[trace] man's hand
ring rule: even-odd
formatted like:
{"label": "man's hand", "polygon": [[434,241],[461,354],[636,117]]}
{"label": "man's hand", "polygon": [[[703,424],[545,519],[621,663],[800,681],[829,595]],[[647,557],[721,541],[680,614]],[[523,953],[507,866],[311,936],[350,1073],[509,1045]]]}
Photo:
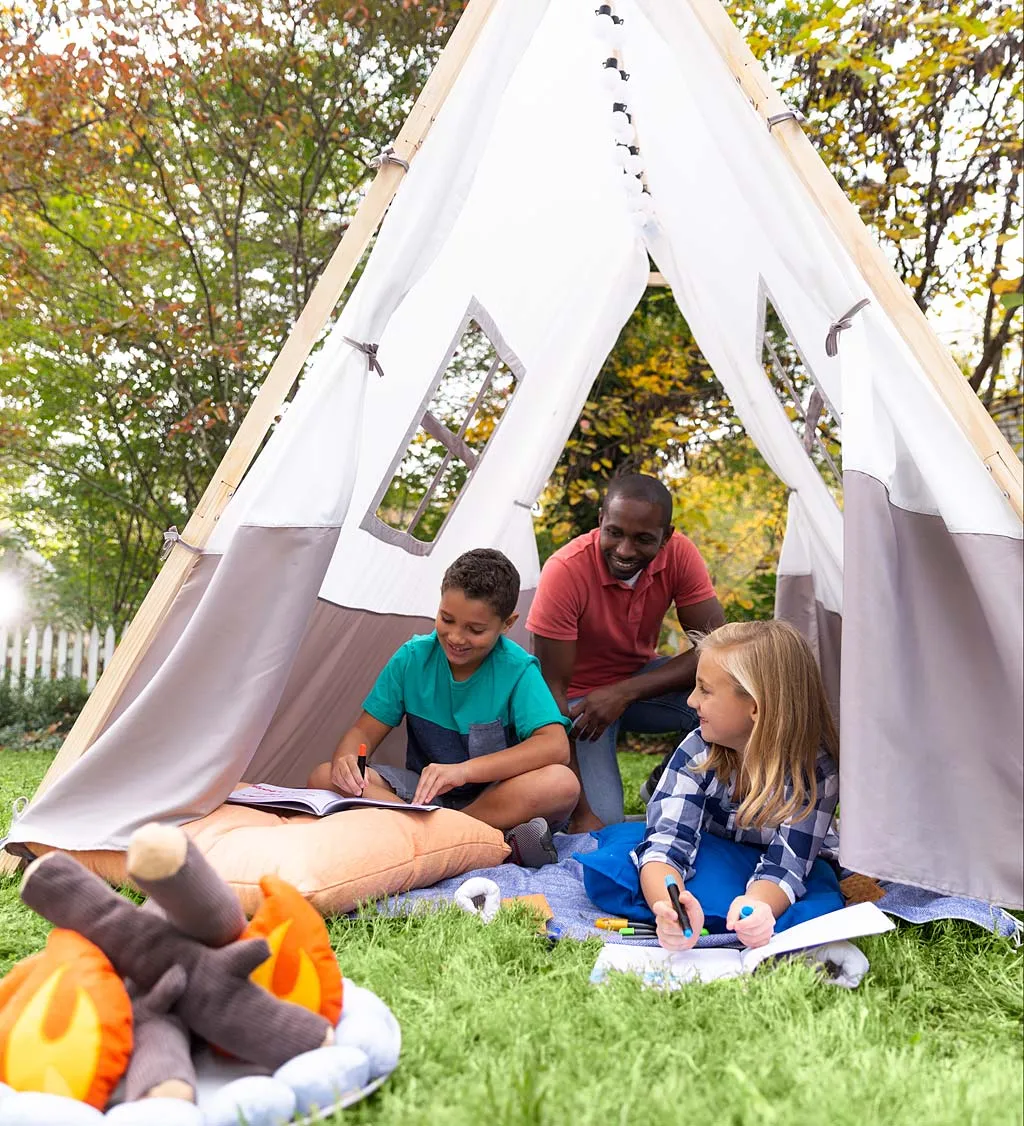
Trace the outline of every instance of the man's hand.
{"label": "man's hand", "polygon": [[338,754],[332,762],[331,769],[331,786],[344,796],[360,797],[365,787],[365,781],[359,772],[357,755],[348,754]]}
{"label": "man's hand", "polygon": [[454,764],[431,763],[427,765],[421,773],[413,800],[414,804],[429,804],[437,797],[468,782],[468,761]]}
{"label": "man's hand", "polygon": [[620,685],[611,685],[596,689],[568,708],[568,715],[575,721],[571,734],[575,739],[592,740],[599,738],[610,725],[619,719],[631,701]]}
{"label": "man's hand", "polygon": [[[772,938],[775,926],[775,916],[770,906],[761,900],[744,895],[736,897],[730,906],[726,921],[726,929],[734,932],[743,945],[751,948],[763,946]],[[745,906],[752,909],[745,917],[742,913]]]}
{"label": "man's hand", "polygon": [[689,949],[696,945],[704,925],[703,911],[697,899],[683,888],[680,892],[680,901],[690,924],[691,936],[686,938],[673,905],[668,898],[657,901],[651,906],[656,918],[657,930],[657,937],[661,946],[667,950],[680,951]]}

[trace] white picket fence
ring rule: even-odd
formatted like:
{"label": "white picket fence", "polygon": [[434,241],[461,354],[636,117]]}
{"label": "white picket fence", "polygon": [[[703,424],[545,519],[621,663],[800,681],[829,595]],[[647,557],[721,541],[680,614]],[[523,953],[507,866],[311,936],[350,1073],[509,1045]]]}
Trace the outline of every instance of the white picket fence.
{"label": "white picket fence", "polygon": [[55,630],[50,624],[40,629],[33,625],[25,632],[20,626],[12,630],[0,628],[0,683],[7,682],[13,688],[20,685],[24,691],[38,678],[43,681],[62,678],[84,679],[90,693],[102,672],[112,660],[116,644],[114,627],[110,624],[103,632],[95,625],[88,631]]}

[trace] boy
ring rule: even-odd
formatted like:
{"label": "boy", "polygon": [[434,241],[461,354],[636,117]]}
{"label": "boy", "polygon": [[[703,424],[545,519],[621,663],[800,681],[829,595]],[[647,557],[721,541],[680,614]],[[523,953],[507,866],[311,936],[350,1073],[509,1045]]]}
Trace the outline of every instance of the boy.
{"label": "boy", "polygon": [[[534,868],[557,860],[548,822],[567,819],[577,801],[580,787],[569,765],[568,726],[542,676],[537,660],[503,634],[515,623],[520,577],[512,563],[498,550],[477,549],[462,555],[445,571],[434,633],[413,637],[396,652],[380,674],[355,725],[342,737],[331,762],[319,765],[308,778],[310,787],[331,788],[344,795],[439,804],[465,812],[505,832],[515,862]],[[358,769],[359,746],[365,744],[368,757],[404,716],[408,735],[405,767],[367,767],[365,780]]]}

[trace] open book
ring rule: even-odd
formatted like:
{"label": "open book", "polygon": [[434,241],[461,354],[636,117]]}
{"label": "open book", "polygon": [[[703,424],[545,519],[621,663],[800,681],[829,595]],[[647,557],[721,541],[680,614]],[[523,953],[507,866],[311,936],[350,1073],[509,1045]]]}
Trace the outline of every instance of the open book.
{"label": "open book", "polygon": [[262,783],[237,788],[226,798],[226,803],[250,806],[280,813],[299,813],[321,817],[350,809],[363,808],[397,809],[404,811],[432,811],[442,807],[438,805],[406,803],[398,800],[390,801],[358,797],[345,797],[331,790],[304,788],[291,788]]}
{"label": "open book", "polygon": [[752,973],[763,961],[778,955],[856,937],[885,932],[894,928],[892,921],[872,903],[861,903],[798,924],[775,936],[763,947],[742,950],[717,948],[697,949],[674,953],[659,947],[643,947],[624,944],[605,944],[589,979],[595,983],[602,982],[609,972],[628,972],[640,975],[647,984],[671,990],[691,981],[703,982]]}

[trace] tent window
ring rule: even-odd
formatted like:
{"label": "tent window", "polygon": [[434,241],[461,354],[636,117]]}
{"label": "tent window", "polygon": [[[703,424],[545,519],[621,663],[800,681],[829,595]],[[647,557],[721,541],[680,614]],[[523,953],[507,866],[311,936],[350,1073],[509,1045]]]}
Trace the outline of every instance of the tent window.
{"label": "tent window", "polygon": [[378,536],[415,554],[428,554],[478,465],[513,396],[523,370],[517,358],[508,351],[486,313],[474,301],[406,440],[405,445],[363,526]]}
{"label": "tent window", "polygon": [[762,360],[767,375],[808,456],[837,500],[841,500],[842,490],[841,436],[838,416],[810,368],[788,334],[781,318],[766,298],[762,342]]}

